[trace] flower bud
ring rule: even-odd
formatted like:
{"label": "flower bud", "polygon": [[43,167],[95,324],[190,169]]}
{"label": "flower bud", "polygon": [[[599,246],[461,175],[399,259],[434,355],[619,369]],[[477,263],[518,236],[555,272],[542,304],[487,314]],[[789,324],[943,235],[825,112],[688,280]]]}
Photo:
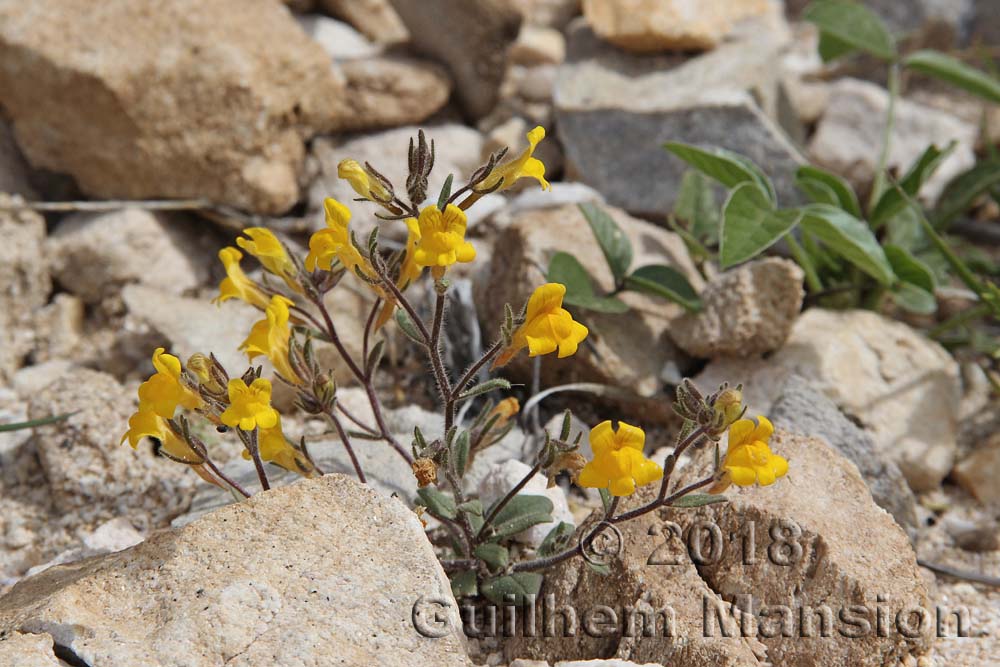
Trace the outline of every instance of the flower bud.
{"label": "flower bud", "polygon": [[720,428],[724,429],[741,417],[743,413],[744,409],[742,405],[742,392],[738,389],[727,389],[720,393],[712,406],[717,418],[722,422]]}
{"label": "flower bud", "polygon": [[213,394],[222,394],[226,391],[223,385],[219,383],[213,371],[214,367],[213,361],[205,355],[200,353],[196,353],[187,360],[187,368],[198,380],[200,385]]}

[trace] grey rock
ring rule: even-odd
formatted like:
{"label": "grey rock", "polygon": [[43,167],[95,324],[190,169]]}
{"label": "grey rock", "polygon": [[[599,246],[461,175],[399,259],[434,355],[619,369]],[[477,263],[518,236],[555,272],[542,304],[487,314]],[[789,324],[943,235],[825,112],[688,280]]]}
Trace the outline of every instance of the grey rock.
{"label": "grey rock", "polygon": [[581,20],[574,23],[569,31],[567,60],[560,68],[554,96],[558,135],[566,151],[567,173],[599,190],[609,202],[637,214],[662,218],[674,205],[681,177],[688,167],[661,147],[668,141],[719,146],[741,153],[758,163],[774,180],[781,200],[790,204],[798,198],[791,178],[804,159],[771,117],[777,108],[778,69],[772,64],[790,37],[782,18],[770,16],[748,21],[734,37],[717,49],[695,57],[675,56],[640,56],[625,54],[600,41]]}
{"label": "grey rock", "polygon": [[898,466],[878,450],[871,435],[859,427],[844,415],[833,401],[800,376],[792,376],[786,382],[780,395],[771,407],[770,416],[777,428],[824,440],[857,466],[871,493],[874,501],[893,516],[897,523],[913,538],[918,527],[915,497]]}
{"label": "grey rock", "polygon": [[[516,40],[522,19],[519,13],[502,0],[480,0],[474,3],[463,0],[392,0],[393,6],[410,33],[412,48],[417,52],[440,62],[448,67],[455,82],[458,98],[467,114],[475,118],[487,115],[496,104],[506,68],[506,54],[511,44]],[[447,37],[443,39],[442,30],[447,26]]]}
{"label": "grey rock", "polygon": [[16,143],[9,125],[0,117],[0,193],[4,193],[21,196],[27,199],[34,199],[36,195],[29,182],[29,166]]}
{"label": "grey rock", "polygon": [[[23,364],[24,358],[37,344],[33,321],[37,310],[43,307],[47,301],[51,286],[44,243],[46,232],[45,220],[35,212],[24,210],[10,212],[0,211],[0,265],[0,380],[6,380]],[[14,200],[0,192],[0,205],[6,205]]]}

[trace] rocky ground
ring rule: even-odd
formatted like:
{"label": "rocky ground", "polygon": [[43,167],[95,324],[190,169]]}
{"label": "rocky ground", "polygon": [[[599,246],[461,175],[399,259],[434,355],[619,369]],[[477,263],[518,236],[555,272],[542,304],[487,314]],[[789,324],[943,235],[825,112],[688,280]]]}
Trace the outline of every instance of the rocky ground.
{"label": "rocky ground", "polygon": [[[72,412],[63,423],[0,434],[0,665],[11,666],[499,665],[534,666],[1000,665],[1000,402],[973,358],[953,355],[922,333],[934,319],[896,318],[897,313],[817,308],[805,298],[801,268],[774,255],[722,273],[701,263],[665,223],[687,166],[660,147],[666,140],[720,146],[748,155],[770,173],[781,201],[795,202],[794,171],[807,160],[842,175],[863,192],[871,185],[888,97],[884,71],[872,64],[822,65],[799,0],[653,1],[642,0],[271,0],[0,1],[0,424]],[[689,512],[663,511],[627,525],[623,551],[602,577],[575,559],[550,570],[545,589],[561,605],[675,609],[679,633],[674,638],[631,636],[622,631],[552,640],[532,636],[465,637],[444,571],[416,514],[414,475],[381,443],[359,451],[370,485],[358,485],[340,443],[281,396],[288,431],[311,435],[310,447],[330,476],[298,483],[274,470],[279,489],[239,503],[146,446],[118,446],[156,346],[182,357],[211,349],[229,369],[246,365],[237,348],[258,314],[236,303],[210,304],[223,273],[215,255],[245,225],[267,225],[300,250],[323,224],[322,199],[355,197],[336,173],[340,159],[372,160],[396,183],[405,181],[406,142],[422,127],[438,147],[431,193],[451,174],[466,176],[502,145],[517,153],[536,124],[549,132],[537,153],[554,188],[489,194],[470,212],[469,232],[478,260],[455,271],[447,356],[455,368],[470,363],[499,327],[503,303],[523,303],[557,250],[573,253],[607,291],[615,282],[576,204],[603,203],[635,248],[634,265],[665,263],[686,276],[706,306],[698,315],[651,295],[626,293],[629,315],[585,314],[591,337],[570,360],[545,359],[536,373],[543,386],[583,381],[616,387],[616,399],[555,396],[472,462],[467,488],[489,502],[523,476],[545,423],[572,407],[574,433],[619,416],[646,428],[649,452],[668,444],[679,425],[669,405],[682,376],[710,390],[723,381],[742,382],[750,413],[770,415],[792,472],[775,487],[731,492],[730,502]],[[903,170],[933,141],[957,146],[920,195],[930,201],[1000,135],[1000,110],[915,78],[899,103],[888,165]],[[857,604],[946,612],[946,630],[807,638],[770,633],[760,608],[790,602],[844,608]],[[991,1],[866,0],[911,45],[1000,47],[1000,19]],[[390,430],[408,443],[414,429],[442,431],[425,363],[390,324],[381,383]],[[356,285],[338,289],[333,311],[348,350],[359,356],[370,295]],[[550,489],[540,476],[524,492],[549,496],[559,520],[582,527],[600,500],[567,482]],[[694,526],[715,526],[726,545],[710,562],[673,547],[667,523],[689,537]],[[701,623],[709,605],[734,605],[752,628],[747,636],[705,637]],[[256,479],[234,443],[211,431],[202,434],[228,472],[252,485]],[[367,400],[334,355],[328,355],[342,402],[363,417]],[[505,369],[524,404],[535,372],[523,357]],[[791,529],[804,557],[783,565],[770,548]],[[968,296],[946,288],[939,293],[941,320]],[[689,481],[710,462],[698,451],[678,467]],[[538,547],[548,530],[538,526],[516,538],[526,552]],[[437,639],[414,632],[419,620],[446,628]],[[412,610],[421,597],[442,601],[426,618]],[[950,610],[965,613],[967,636],[957,638]],[[649,561],[653,552],[672,560],[671,570]],[[762,536],[747,552],[748,525]]]}

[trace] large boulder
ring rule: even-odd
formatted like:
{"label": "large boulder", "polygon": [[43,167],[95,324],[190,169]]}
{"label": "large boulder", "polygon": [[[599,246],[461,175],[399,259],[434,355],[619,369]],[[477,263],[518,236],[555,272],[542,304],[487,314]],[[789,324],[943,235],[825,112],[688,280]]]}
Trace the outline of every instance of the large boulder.
{"label": "large boulder", "polygon": [[961,390],[957,363],[943,348],[904,325],[869,311],[834,311],[812,308],[799,317],[786,344],[766,359],[719,359],[708,365],[695,381],[701,386],[711,387],[723,380],[744,383],[744,396],[752,414],[768,414],[790,375],[800,375],[873,435],[877,450],[897,464],[914,492],[935,489],[950,470],[955,456]]}
{"label": "large boulder", "polygon": [[[411,58],[386,56],[382,57],[347,60],[339,63],[339,68],[346,80],[347,93],[334,102],[343,120],[337,124],[340,132],[389,128],[420,123],[442,108],[447,103],[451,90],[451,83],[446,72],[434,63]],[[439,147],[446,150],[447,146]]]}
{"label": "large boulder", "polygon": [[[8,379],[22,364],[25,357],[36,345],[33,322],[36,311],[46,304],[51,288],[45,244],[46,228],[44,219],[35,212],[24,211],[0,211],[0,238],[4,239],[0,246],[0,381]],[[13,199],[7,195],[0,194],[0,207],[9,204]]]}
{"label": "large boulder", "polygon": [[28,10],[20,0],[1,0],[0,5],[0,105],[11,118],[18,143],[33,166],[71,174],[85,193],[100,198],[202,197],[268,215],[288,210],[299,197],[297,181],[304,155],[303,141],[321,130],[335,126],[332,103],[342,90],[323,48],[307,38],[284,6],[271,0],[168,0],[151,4],[141,0],[109,0],[96,9],[89,0],[38,0]]}
{"label": "large boulder", "polygon": [[[337,474],[258,494],[246,502],[225,507],[185,527],[161,532],[127,551],[51,568],[22,581],[0,601],[0,635],[28,632],[48,637],[57,652],[85,665],[143,665],[149,667],[246,667],[268,664],[322,667],[333,659],[347,665],[371,665],[464,667],[468,664],[456,612],[444,617],[445,608],[456,609],[449,585],[416,516],[405,505]],[[433,625],[439,619],[449,626],[431,638],[418,632],[418,621]],[[423,620],[413,613],[416,602],[429,599],[434,616]]]}
{"label": "large boulder", "polygon": [[688,166],[663,148],[664,142],[673,141],[724,147],[750,157],[773,177],[780,199],[790,204],[797,198],[792,175],[804,160],[774,120],[777,115],[779,70],[773,64],[790,38],[788,27],[780,13],[772,9],[766,15],[742,21],[735,29],[732,38],[712,51],[693,57],[682,55],[635,55],[622,52],[600,40],[581,19],[569,27],[566,61],[559,69],[554,96],[557,131],[566,153],[567,173],[600,191],[610,203],[646,217],[662,218],[673,209],[681,179]]}

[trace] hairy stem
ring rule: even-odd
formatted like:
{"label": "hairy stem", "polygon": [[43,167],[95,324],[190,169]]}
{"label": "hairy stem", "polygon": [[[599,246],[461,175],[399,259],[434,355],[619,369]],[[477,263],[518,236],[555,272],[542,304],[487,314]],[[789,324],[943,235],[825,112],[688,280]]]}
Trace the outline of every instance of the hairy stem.
{"label": "hairy stem", "polygon": [[353,448],[349,437],[340,421],[337,417],[334,411],[330,411],[323,414],[331,423],[337,431],[340,439],[351,461],[360,482],[367,485],[367,480]]}

